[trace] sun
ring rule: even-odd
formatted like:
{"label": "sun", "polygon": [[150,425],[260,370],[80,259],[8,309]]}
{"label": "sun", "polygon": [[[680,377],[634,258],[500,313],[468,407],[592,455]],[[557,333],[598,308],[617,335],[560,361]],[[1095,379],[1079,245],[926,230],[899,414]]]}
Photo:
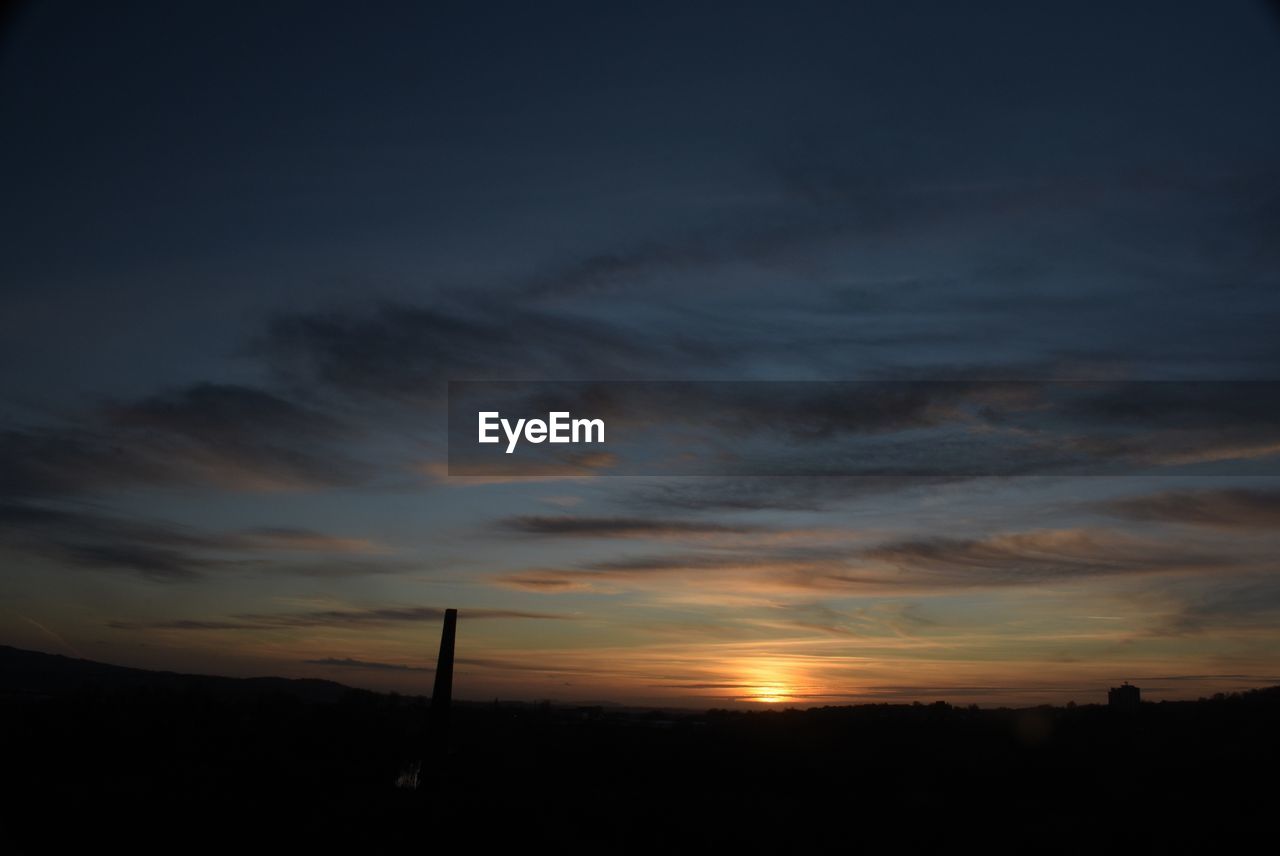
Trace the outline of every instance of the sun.
{"label": "sun", "polygon": [[767,704],[777,704],[790,701],[792,697],[785,686],[774,686],[760,687],[756,688],[748,698],[750,701]]}

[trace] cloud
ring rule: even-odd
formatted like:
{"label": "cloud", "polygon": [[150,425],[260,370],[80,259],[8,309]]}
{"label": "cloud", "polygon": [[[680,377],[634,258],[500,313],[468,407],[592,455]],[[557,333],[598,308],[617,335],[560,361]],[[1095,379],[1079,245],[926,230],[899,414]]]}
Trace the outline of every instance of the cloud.
{"label": "cloud", "polygon": [[868,166],[869,153],[863,152],[855,164],[815,155],[811,146],[802,155],[794,151],[780,152],[768,161],[764,178],[770,182],[753,197],[753,204],[712,225],[589,254],[537,273],[518,284],[511,296],[558,301],[634,293],[640,285],[650,289],[694,275],[704,280],[727,268],[787,269],[794,272],[810,268],[815,258],[873,237],[882,240],[886,234],[912,224],[917,226],[970,214],[956,200],[972,207],[975,197],[911,192],[886,179],[883,168]]}
{"label": "cloud", "polygon": [[200,555],[199,551],[219,548],[223,544],[219,539],[165,522],[129,520],[90,512],[60,510],[15,503],[0,504],[0,546],[69,566],[129,572],[156,581],[187,581],[195,579],[220,563],[215,559]]}
{"label": "cloud", "polygon": [[[437,622],[444,620],[444,608],[416,606],[412,607],[387,607],[367,609],[325,610],[292,613],[244,614],[235,615],[226,620],[174,620],[143,622],[112,621],[107,625],[114,629],[131,630],[268,630],[325,627],[383,627],[402,623]],[[572,620],[576,616],[561,614],[514,610],[477,608],[473,609],[459,609],[459,620],[516,619],[547,620]]]}
{"label": "cloud", "polygon": [[301,661],[305,664],[357,669],[381,671],[410,671],[435,672],[434,668],[423,667],[346,658],[324,658]]}
{"label": "cloud", "polygon": [[343,452],[343,444],[352,439],[351,429],[322,412],[258,389],[229,385],[201,384],[133,401],[108,404],[83,416],[80,427],[54,425],[5,430],[0,436],[0,493],[16,498],[65,496],[118,487],[212,485],[239,490],[289,490],[344,486],[364,482],[370,471]]}
{"label": "cloud", "polygon": [[66,563],[87,567],[97,567],[127,570],[149,579],[168,581],[193,579],[216,563],[193,557],[174,550],[144,546],[67,544],[54,551],[50,555]]}
{"label": "cloud", "polygon": [[743,476],[739,477],[719,477],[669,478],[645,484],[628,492],[622,499],[623,504],[642,510],[675,509],[691,511],[821,511],[844,503],[882,495],[925,490],[960,480],[955,478],[907,476]]}
{"label": "cloud", "polygon": [[545,592],[583,591],[591,589],[589,578],[601,575],[574,571],[550,570],[546,571],[526,571],[501,576],[497,578],[499,584],[514,588]]}
{"label": "cloud", "polygon": [[253,350],[283,377],[323,384],[356,398],[378,397],[423,403],[442,399],[446,380],[584,378],[584,366],[593,377],[611,380],[719,362],[728,352],[724,346],[668,331],[663,335],[596,317],[541,312],[488,299],[481,304],[465,301],[429,307],[387,302],[369,310],[285,315],[275,316]]}
{"label": "cloud", "polygon": [[883,545],[864,551],[861,557],[916,576],[919,581],[947,582],[956,585],[1020,585],[1095,576],[1223,568],[1238,565],[1242,559],[1221,553],[1198,553],[1184,545],[1146,541],[1110,531],[1067,529],[1005,534],[975,539],[943,538],[912,539]]}
{"label": "cloud", "polygon": [[387,548],[368,539],[336,536],[296,527],[259,527],[240,533],[239,538],[247,545],[269,549],[307,552],[372,554],[386,552]]}
{"label": "cloud", "polygon": [[919,605],[914,603],[879,601],[869,606],[838,609],[819,601],[783,602],[764,603],[751,613],[742,613],[742,622],[750,626],[810,633],[815,632],[839,638],[883,639],[889,635],[901,637],[916,637],[923,630],[938,627],[940,622],[921,614]]}
{"label": "cloud", "polygon": [[1273,637],[1280,622],[1280,579],[1271,568],[1268,573],[1254,573],[1205,585],[1192,584],[1155,593],[1156,598],[1172,602],[1172,608],[1150,633],[1157,636],[1185,636],[1214,632],[1222,634],[1251,634],[1260,632]]}
{"label": "cloud", "polygon": [[1262,532],[1274,532],[1280,529],[1280,490],[1270,489],[1233,488],[1195,491],[1184,490],[1165,492],[1109,502],[1102,505],[1102,509],[1118,516],[1139,520],[1178,523],[1224,530],[1254,530]]}
{"label": "cloud", "polygon": [[630,517],[591,517],[563,515],[559,516],[517,516],[498,521],[497,528],[525,534],[578,538],[654,538],[740,534],[765,531],[765,527],[741,524],[727,524],[714,522]]}
{"label": "cloud", "polygon": [[366,470],[343,453],[338,444],[351,438],[349,429],[330,415],[264,391],[242,386],[199,384],[176,391],[109,407],[107,411],[112,423],[185,478],[243,489],[294,489],[348,485],[362,481]]}
{"label": "cloud", "polygon": [[[304,576],[346,576],[393,572],[402,568],[400,564],[380,559],[353,559],[352,554],[378,555],[386,549],[367,540],[341,537],[299,528],[265,527],[244,531],[208,532],[162,520],[122,518],[89,510],[72,510],[28,503],[0,503],[0,547],[70,567],[131,573],[150,580],[173,582],[195,581],[211,573],[265,569]],[[277,557],[296,553],[313,554],[310,558],[281,560]]]}
{"label": "cloud", "polygon": [[618,456],[608,452],[588,453],[552,453],[543,459],[488,460],[461,455],[446,464],[429,464],[419,467],[419,471],[432,480],[460,486],[490,484],[526,483],[539,480],[568,480],[597,478],[618,464]]}
{"label": "cloud", "polygon": [[500,585],[542,592],[570,591],[625,586],[663,586],[674,576],[710,584],[717,580],[723,584],[727,575],[748,589],[760,585],[762,572],[807,565],[819,561],[811,558],[825,551],[801,548],[786,551],[725,549],[709,552],[687,552],[667,554],[632,556],[594,562],[582,567],[531,569],[498,576],[495,581]]}
{"label": "cloud", "polygon": [[724,689],[747,690],[757,689],[760,684],[723,682],[692,682],[688,683],[658,683],[649,685],[655,688],[688,689]]}
{"label": "cloud", "polygon": [[431,462],[417,465],[415,469],[433,483],[447,485],[451,487],[480,487],[493,485],[526,484],[537,482],[550,482],[559,483],[588,480],[598,477],[598,473],[588,467],[559,461],[548,461],[543,466],[523,465],[519,474],[504,473],[500,467],[488,468],[502,474],[484,474],[485,468],[468,464],[468,475],[450,474],[448,462]]}
{"label": "cloud", "polygon": [[49,427],[37,429],[11,429],[0,432],[0,494],[12,497],[36,497],[75,494],[103,487],[143,484],[163,484],[171,481],[171,471],[144,451],[128,443],[80,428]]}
{"label": "cloud", "polygon": [[470,666],[498,671],[527,673],[592,675],[617,677],[617,669],[609,666],[597,667],[568,662],[569,656],[559,659],[549,657],[542,652],[525,653],[527,660],[497,657],[457,657],[456,664]]}
{"label": "cloud", "polygon": [[[684,588],[706,587],[722,597],[725,590],[760,593],[811,592],[814,588],[834,586],[832,580],[851,569],[855,549],[847,545],[754,548],[742,549],[732,547],[695,551],[627,556],[566,568],[534,568],[498,576],[493,580],[498,585],[545,593],[584,590],[613,590],[642,588],[666,589],[677,578]],[[864,575],[863,585],[875,584],[900,587],[902,582]],[[852,585],[852,579],[846,579],[844,585]]]}
{"label": "cloud", "polygon": [[[1110,530],[1062,529],[999,534],[978,538],[934,537],[893,541],[869,547],[855,540],[792,544],[784,542],[747,547],[723,546],[700,550],[621,557],[562,568],[534,568],[497,576],[495,584],[537,592],[669,588],[672,577],[679,579],[682,589],[782,595],[822,592],[869,596],[902,592],[921,593],[1062,583],[1094,578],[1157,574],[1228,574],[1255,570],[1263,559],[1232,544],[1202,544],[1146,540]],[[813,626],[833,626],[826,616]]]}

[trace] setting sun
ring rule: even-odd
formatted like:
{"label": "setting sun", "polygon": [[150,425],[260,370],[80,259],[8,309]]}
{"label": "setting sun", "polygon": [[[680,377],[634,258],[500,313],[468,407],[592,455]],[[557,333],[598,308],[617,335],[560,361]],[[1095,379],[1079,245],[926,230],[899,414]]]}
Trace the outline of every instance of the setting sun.
{"label": "setting sun", "polygon": [[791,697],[788,693],[787,688],[779,686],[772,686],[756,688],[752,695],[748,696],[747,700],[760,703],[769,704],[775,704],[790,701]]}
{"label": "setting sun", "polygon": [[798,694],[804,696],[811,690],[807,686],[807,676],[802,669],[798,672],[795,664],[790,658],[770,656],[766,657],[751,657],[738,660],[732,664],[733,671],[740,676],[740,694],[736,699],[742,702],[766,704],[777,704],[795,701]]}

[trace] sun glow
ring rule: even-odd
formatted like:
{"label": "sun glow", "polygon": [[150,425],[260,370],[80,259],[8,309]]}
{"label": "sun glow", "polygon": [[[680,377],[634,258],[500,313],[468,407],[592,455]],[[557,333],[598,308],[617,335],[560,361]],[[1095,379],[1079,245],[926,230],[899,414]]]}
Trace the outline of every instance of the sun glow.
{"label": "sun glow", "polygon": [[760,687],[754,688],[751,695],[746,700],[767,704],[776,704],[790,701],[792,697],[788,692],[787,687],[775,685],[774,686]]}
{"label": "sun glow", "polygon": [[745,658],[732,664],[732,669],[739,677],[741,690],[737,696],[737,701],[773,705],[795,701],[798,694],[803,694],[804,690],[798,688],[798,684],[804,684],[804,676],[796,671],[794,663],[786,658],[770,657],[766,658]]}

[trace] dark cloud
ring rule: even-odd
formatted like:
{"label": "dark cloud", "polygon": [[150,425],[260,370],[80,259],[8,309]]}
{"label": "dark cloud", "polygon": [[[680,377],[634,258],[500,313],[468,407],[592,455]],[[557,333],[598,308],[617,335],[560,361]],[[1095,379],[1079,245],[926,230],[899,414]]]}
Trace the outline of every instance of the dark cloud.
{"label": "dark cloud", "polygon": [[1253,574],[1220,582],[1211,586],[1186,587],[1171,592],[1177,604],[1171,614],[1165,617],[1153,631],[1154,635],[1180,636],[1225,631],[1243,633],[1259,631],[1270,633],[1280,622],[1280,578],[1272,568],[1267,574]]}
{"label": "dark cloud", "polygon": [[928,538],[895,542],[862,551],[862,558],[889,565],[905,574],[914,575],[919,582],[944,582],[956,585],[1018,585],[1097,576],[1237,567],[1244,560],[1226,553],[1204,553],[1180,544],[1144,541],[1110,532],[1072,529],[1035,531],[973,539],[951,538]]}
{"label": "dark cloud", "polygon": [[[390,626],[401,623],[438,622],[443,620],[445,609],[433,607],[385,607],[371,609],[325,610],[293,613],[241,614],[224,621],[180,620],[137,622],[111,622],[109,626],[116,629],[171,630],[267,630],[318,627],[367,627]],[[571,620],[573,615],[513,610],[491,609],[459,609],[459,616],[468,619],[506,619]]]}
{"label": "dark cloud", "polygon": [[217,548],[227,544],[223,538],[166,522],[135,520],[99,513],[91,508],[76,510],[19,503],[0,503],[0,529],[17,539],[27,536],[42,536],[53,533],[65,533],[83,540],[104,540],[196,549],[201,548]]}
{"label": "dark cloud", "polygon": [[1251,474],[1275,474],[1274,460],[1280,455],[1280,385],[1273,381],[1228,381],[1220,382],[1153,382],[1086,385],[1082,395],[1059,397],[1058,410],[1066,426],[1060,441],[1067,447],[1096,460],[1137,466],[1176,466],[1235,461],[1249,461]]}
{"label": "dark cloud", "polygon": [[346,658],[326,658],[322,659],[302,660],[305,664],[379,671],[411,671],[434,672],[433,668],[411,666],[404,664],[397,664]]}
{"label": "dark cloud", "polygon": [[553,377],[615,379],[666,372],[690,364],[704,366],[721,361],[727,353],[723,346],[669,330],[660,333],[597,317],[534,311],[492,300],[480,305],[461,304],[429,308],[403,304],[385,304],[366,312],[352,310],[276,316],[254,349],[283,376],[305,382],[319,381],[352,397],[380,396],[413,401],[433,401],[442,398],[444,381],[465,379],[538,380]]}
{"label": "dark cloud", "polygon": [[889,178],[884,157],[873,165],[871,152],[862,151],[857,158],[833,158],[831,150],[819,153],[813,139],[807,138],[768,155],[757,167],[759,174],[755,202],[723,214],[716,221],[594,253],[551,267],[520,282],[512,291],[513,296],[542,300],[584,299],[603,295],[624,296],[641,288],[652,291],[693,277],[703,281],[726,268],[750,268],[796,272],[811,270],[813,258],[883,237],[894,230],[937,222],[951,216],[971,216],[972,197],[914,192]]}
{"label": "dark cloud", "polygon": [[1080,394],[1065,398],[1059,409],[1069,418],[1077,418],[1086,423],[1102,421],[1130,426],[1191,429],[1214,428],[1237,425],[1257,425],[1274,429],[1280,422],[1280,399],[1275,394],[1280,387],[1276,382],[1236,380],[1213,382],[1163,381],[1090,383],[1080,385]]}
{"label": "dark cloud", "polygon": [[651,686],[657,688],[690,689],[738,689],[745,690],[758,688],[759,684],[748,684],[724,682],[692,682],[686,683],[649,684]]}
{"label": "dark cloud", "polygon": [[875,434],[936,426],[965,418],[961,406],[968,401],[983,399],[981,386],[961,382],[871,383],[726,383],[683,388],[688,392],[667,410],[698,415],[711,411],[707,419],[720,434],[736,435],[764,431],[802,442],[818,442],[849,434]]}
{"label": "dark cloud", "polygon": [[169,467],[126,440],[84,429],[56,427],[34,429],[9,429],[0,434],[0,494],[15,497],[64,495],[124,485],[172,483],[174,475]]}
{"label": "dark cloud", "polygon": [[1280,489],[1231,488],[1227,489],[1170,491],[1104,503],[1101,508],[1113,514],[1132,519],[1187,524],[1225,530],[1253,530],[1270,533],[1280,531]]}
{"label": "dark cloud", "polygon": [[588,517],[564,515],[560,516],[521,516],[504,519],[497,524],[499,528],[526,534],[585,538],[654,538],[705,535],[739,534],[766,531],[766,527],[714,522],[631,517]]}
{"label": "dark cloud", "polygon": [[455,660],[458,664],[494,670],[548,674],[566,674],[595,675],[616,677],[616,670],[608,667],[595,667],[567,664],[538,656],[533,659],[525,661],[501,658],[469,657],[459,657]]}
{"label": "dark cloud", "polygon": [[247,434],[265,434],[272,437],[296,435],[334,438],[344,433],[340,423],[319,411],[302,406],[261,390],[240,386],[201,383],[176,391],[108,407],[107,412],[117,424],[165,435],[183,435],[206,445],[238,447]]}
{"label": "dark cloud", "polygon": [[677,509],[692,511],[748,511],[771,510],[796,511],[822,511],[841,504],[880,496],[928,489],[952,482],[954,478],[906,476],[744,476],[743,477],[675,478],[644,484],[627,492],[621,500],[624,504],[644,510]]}
{"label": "dark cloud", "polygon": [[[513,296],[536,300],[562,300],[631,293],[639,287],[661,287],[661,282],[708,275],[729,267],[748,266],[769,269],[803,269],[814,253],[829,252],[836,241],[848,243],[880,233],[894,219],[890,213],[918,215],[939,211],[906,194],[897,194],[865,168],[856,179],[848,175],[838,193],[829,173],[802,187],[794,174],[785,176],[772,204],[759,211],[740,212],[713,225],[586,256],[536,274],[513,289]],[[822,192],[813,192],[821,182]]]}
{"label": "dark cloud", "polygon": [[[1258,568],[1258,557],[1235,551],[1232,545],[1201,546],[1184,543],[1145,540],[1108,530],[1062,529],[1001,534],[980,538],[925,538],[897,541],[870,547],[849,543],[759,545],[623,557],[565,568],[534,568],[497,577],[498,584],[542,592],[648,584],[661,575],[684,574],[686,584],[703,578],[731,579],[736,592],[841,591],[866,594],[903,591],[945,591],[1031,585],[1104,577],[1167,573],[1200,575],[1237,573]],[[837,614],[821,613],[785,619],[830,632],[845,632]],[[910,617],[904,615],[898,625],[905,626]]]}
{"label": "dark cloud", "polygon": [[[1148,193],[1156,187],[1198,197],[1230,196],[1239,190],[1230,183],[1218,185],[1192,184],[1179,176],[1108,176],[1106,180],[1015,180],[954,185],[921,183],[901,150],[872,149],[846,138],[838,149],[804,133],[790,144],[767,154],[761,163],[756,205],[737,209],[713,224],[588,255],[533,275],[513,290],[513,295],[542,299],[587,298],[603,294],[618,296],[640,288],[651,290],[686,277],[706,278],[709,273],[735,265],[799,273],[812,272],[814,259],[874,242],[914,237],[923,230],[979,221],[1087,210],[1109,200]],[[931,316],[983,309],[1013,315],[1048,308],[1054,297],[1017,288],[1042,269],[1022,258],[1005,262],[994,248],[982,248],[996,259],[976,267],[967,288],[941,288],[927,303],[912,307],[911,295],[898,293],[876,298],[875,307],[894,315],[915,308]],[[1087,297],[1063,298],[1065,304],[1081,309]],[[869,306],[859,300],[851,306],[865,313]],[[1254,225],[1259,215],[1245,218]],[[1240,205],[1248,215],[1247,199]]]}
{"label": "dark cloud", "polygon": [[147,623],[115,622],[108,622],[108,626],[114,629],[121,629],[125,630],[142,629],[193,630],[232,630],[251,629],[256,626],[237,621],[173,620],[175,621]]}
{"label": "dark cloud", "polygon": [[331,416],[264,391],[239,386],[200,384],[136,401],[113,403],[84,415],[82,427],[50,426],[7,430],[0,435],[0,492],[12,497],[40,497],[77,494],[126,486],[187,486],[205,484],[248,490],[332,487],[360,483],[370,472],[346,453],[342,444],[352,439],[351,430]]}
{"label": "dark cloud", "polygon": [[[658,577],[687,574],[689,579],[729,574],[740,591],[791,589],[810,589],[832,584],[820,581],[825,577],[833,578],[854,566],[854,549],[841,545],[732,548],[628,556],[567,568],[536,568],[500,576],[495,580],[501,585],[542,592],[652,583]],[[866,574],[860,581],[864,584],[903,585],[902,581],[878,579]]]}
{"label": "dark cloud", "polygon": [[303,552],[374,553],[382,551],[382,546],[365,539],[343,537],[298,527],[257,527],[238,534],[247,544],[280,550],[294,550]]}
{"label": "dark cloud", "polygon": [[[353,576],[400,571],[404,565],[384,559],[352,559],[344,554],[378,551],[375,545],[356,539],[349,539],[299,528],[261,528],[247,531],[207,532],[163,520],[126,518],[97,512],[91,508],[69,509],[22,503],[0,503],[0,547],[71,567],[132,573],[158,581],[194,581],[215,572],[269,569],[298,576]],[[308,560],[279,561],[276,557],[297,552],[317,554]]]}
{"label": "dark cloud", "polygon": [[175,550],[141,546],[96,544],[64,544],[49,552],[47,556],[67,564],[85,567],[115,569],[133,572],[150,579],[161,580],[189,580],[198,577],[206,570],[217,563],[199,559]]}
{"label": "dark cloud", "polygon": [[125,431],[128,438],[177,470],[188,470],[187,478],[203,476],[202,480],[249,486],[280,487],[329,487],[357,483],[366,474],[362,467],[343,453],[338,443],[352,439],[349,429],[336,419],[315,408],[304,406],[264,391],[240,386],[200,384],[177,391],[107,408],[111,422]]}
{"label": "dark cloud", "polygon": [[200,553],[225,546],[221,539],[164,522],[129,520],[88,511],[72,511],[9,503],[0,505],[0,544],[7,548],[69,566],[134,573],[149,579],[165,581],[185,581],[197,579],[210,569],[226,563]]}
{"label": "dark cloud", "polygon": [[663,555],[629,557],[594,563],[584,567],[531,569],[498,576],[497,582],[505,586],[548,593],[588,588],[595,582],[607,585],[637,581],[657,575],[692,571],[718,571],[730,568],[745,568],[768,561],[760,556],[751,557],[739,551],[729,551],[722,554],[687,553]]}
{"label": "dark cloud", "polygon": [[799,554],[811,556],[818,551],[812,548],[801,548],[796,550],[750,551],[732,549],[721,551],[632,556],[591,563],[586,570],[591,573],[606,574],[646,574],[688,570],[713,569],[728,567],[750,567],[755,565],[771,563],[781,557],[794,558]]}
{"label": "dark cloud", "polygon": [[356,560],[332,557],[321,558],[281,560],[255,560],[241,563],[240,567],[247,570],[302,577],[329,578],[363,577],[399,573],[421,569],[422,565],[418,563],[382,559],[370,560]]}
{"label": "dark cloud", "polygon": [[553,569],[545,571],[524,571],[499,577],[498,582],[503,585],[526,590],[554,593],[586,588],[586,578],[600,575],[585,572],[557,570]]}

